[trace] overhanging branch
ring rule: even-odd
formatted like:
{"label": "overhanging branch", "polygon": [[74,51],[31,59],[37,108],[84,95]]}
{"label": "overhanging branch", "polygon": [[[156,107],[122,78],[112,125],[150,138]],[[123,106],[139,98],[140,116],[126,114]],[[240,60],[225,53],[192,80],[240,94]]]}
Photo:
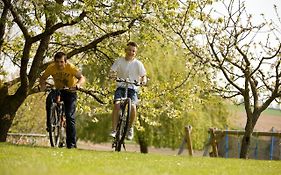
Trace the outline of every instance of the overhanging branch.
{"label": "overhanging branch", "polygon": [[[76,91],[79,91],[88,95],[92,96],[95,100],[101,104],[107,104],[96,95],[98,94],[103,94],[97,91],[88,89],[80,88]],[[34,93],[38,93],[40,92],[39,85],[36,85],[38,86],[34,86],[29,92],[29,95],[36,94]],[[53,86],[53,85],[48,84],[48,85]]]}

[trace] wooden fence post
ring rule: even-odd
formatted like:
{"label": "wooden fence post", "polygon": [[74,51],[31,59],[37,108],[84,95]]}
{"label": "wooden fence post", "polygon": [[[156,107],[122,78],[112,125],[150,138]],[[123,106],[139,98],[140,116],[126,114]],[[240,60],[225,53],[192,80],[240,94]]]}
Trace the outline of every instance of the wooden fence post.
{"label": "wooden fence post", "polygon": [[189,126],[185,126],[185,135],[183,139],[182,143],[179,149],[178,154],[179,155],[183,152],[185,144],[187,144],[187,148],[190,156],[193,156],[193,154],[192,141],[191,136],[192,126],[188,125]]}
{"label": "wooden fence post", "polygon": [[218,157],[218,152],[217,143],[215,131],[217,129],[213,128],[210,128],[210,138],[211,136],[210,140],[211,138],[211,143],[213,152],[212,152],[214,157]]}

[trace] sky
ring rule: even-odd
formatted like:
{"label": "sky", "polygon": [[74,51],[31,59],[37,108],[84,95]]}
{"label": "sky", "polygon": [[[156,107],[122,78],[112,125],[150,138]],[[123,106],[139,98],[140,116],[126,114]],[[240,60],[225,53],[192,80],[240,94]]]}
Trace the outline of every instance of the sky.
{"label": "sky", "polygon": [[[274,3],[279,9],[279,13],[281,9],[281,0],[245,0],[246,9],[248,13],[253,14],[255,14],[254,19],[261,19],[258,17],[261,13],[265,13],[264,14],[267,19],[273,19],[277,20],[276,16],[274,12],[274,7],[273,9]],[[280,14],[281,16],[281,13]]]}
{"label": "sky", "polygon": [[[241,2],[245,2],[246,10],[248,14],[252,14],[255,21],[259,21],[262,19],[260,14],[262,14],[263,13],[267,19],[272,19],[276,21],[277,19],[276,15],[273,8],[274,4],[278,7],[280,12],[281,10],[281,0],[241,0]],[[225,8],[222,4],[221,2],[218,2],[211,6],[219,12],[225,13],[223,11]],[[225,4],[229,4],[227,3],[231,0],[224,0]],[[239,0],[235,0],[236,4],[238,5]],[[235,9],[237,9],[236,7]],[[280,14],[281,16],[281,13]]]}

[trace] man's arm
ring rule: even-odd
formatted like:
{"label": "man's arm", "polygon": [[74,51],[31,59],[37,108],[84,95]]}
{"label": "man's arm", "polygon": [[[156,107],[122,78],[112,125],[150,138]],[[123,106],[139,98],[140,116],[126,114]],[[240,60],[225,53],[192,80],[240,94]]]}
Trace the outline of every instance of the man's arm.
{"label": "man's arm", "polygon": [[48,79],[43,76],[41,76],[39,82],[40,87],[40,91],[45,91],[46,87],[46,80]]}
{"label": "man's arm", "polygon": [[78,80],[76,84],[76,88],[80,89],[79,88],[85,83],[85,77],[83,76],[81,72],[78,72],[75,76]]}

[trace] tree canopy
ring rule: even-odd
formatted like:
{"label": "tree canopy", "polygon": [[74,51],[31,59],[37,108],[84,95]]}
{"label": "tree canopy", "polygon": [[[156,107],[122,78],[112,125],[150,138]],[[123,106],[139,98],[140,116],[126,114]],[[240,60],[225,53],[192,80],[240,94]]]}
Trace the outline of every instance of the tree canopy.
{"label": "tree canopy", "polygon": [[[32,0],[27,1],[1,0],[1,22],[1,29],[0,36],[1,62],[9,60],[16,66],[19,73],[17,78],[3,84],[0,89],[0,106],[4,106],[0,110],[0,141],[5,141],[8,132],[18,110],[28,97],[35,92],[38,78],[53,58],[54,52],[63,51],[67,53],[69,61],[80,66],[87,79],[86,87],[106,104],[102,104],[88,97],[87,93],[80,94],[82,99],[79,115],[95,120],[96,115],[104,116],[109,114],[111,106],[111,97],[114,87],[107,77],[108,70],[115,58],[123,54],[124,45],[131,40],[135,41],[140,44],[138,56],[146,65],[150,79],[148,87],[143,88],[141,94],[143,101],[139,109],[140,116],[137,125],[140,132],[139,141],[144,137],[140,135],[145,134],[149,138],[146,143],[161,146],[168,146],[175,147],[181,140],[181,131],[187,123],[194,124],[194,128],[198,131],[193,137],[206,137],[202,133],[212,124],[222,125],[226,123],[227,112],[220,98],[212,93],[211,83],[212,75],[208,65],[203,61],[194,57],[194,53],[202,51],[202,47],[194,36],[201,31],[196,27],[192,26],[193,19],[206,14],[202,12],[198,13],[202,4],[210,4],[212,1],[189,2],[156,0],[150,1],[112,1],[50,0],[46,1]],[[200,52],[201,57],[208,57],[208,53]],[[186,29],[194,32],[181,35]],[[198,148],[203,145],[197,142]],[[174,27],[179,27],[177,32]]]}

